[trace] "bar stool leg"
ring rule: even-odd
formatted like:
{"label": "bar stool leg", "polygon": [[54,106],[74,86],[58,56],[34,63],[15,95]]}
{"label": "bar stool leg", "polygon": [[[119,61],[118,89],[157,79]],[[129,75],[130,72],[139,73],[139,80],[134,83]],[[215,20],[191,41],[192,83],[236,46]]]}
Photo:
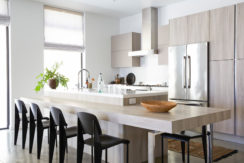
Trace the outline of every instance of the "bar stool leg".
{"label": "bar stool leg", "polygon": [[105,162],[107,163],[107,147],[105,150]]}
{"label": "bar stool leg", "polygon": [[16,119],[15,118],[15,123],[14,136],[14,145],[18,144],[17,143],[18,134],[19,130],[20,121]]}
{"label": "bar stool leg", "polygon": [[29,142],[29,153],[32,153],[33,144],[35,132],[35,121],[34,123],[30,123],[29,134],[30,135]]}
{"label": "bar stool leg", "polygon": [[204,157],[205,163],[207,163],[207,139],[206,126],[203,126],[202,129],[202,141],[203,147]]}
{"label": "bar stool leg", "polygon": [[93,163],[94,161],[94,153],[93,144],[91,147],[91,162]]}
{"label": "bar stool leg", "polygon": [[129,163],[129,144],[127,142],[127,146],[126,144],[127,148],[126,161],[126,163]]}
{"label": "bar stool leg", "polygon": [[37,133],[37,158],[40,159],[42,145],[43,135],[43,129],[39,127],[38,126]]}
{"label": "bar stool leg", "polygon": [[101,162],[102,158],[101,160],[102,154],[102,149],[98,146],[93,147],[95,148],[95,163],[101,163]]}
{"label": "bar stool leg", "polygon": [[181,145],[182,153],[182,161],[185,163],[185,142],[181,141]]}
{"label": "bar stool leg", "polygon": [[161,160],[162,158],[161,162],[164,163],[164,137],[162,135],[161,140],[161,150],[162,154],[161,152],[162,157]]}
{"label": "bar stool leg", "polygon": [[190,163],[190,141],[188,141],[187,144],[187,163]]}
{"label": "bar stool leg", "polygon": [[22,123],[22,149],[25,149],[26,137],[27,133],[28,123],[23,120]]}

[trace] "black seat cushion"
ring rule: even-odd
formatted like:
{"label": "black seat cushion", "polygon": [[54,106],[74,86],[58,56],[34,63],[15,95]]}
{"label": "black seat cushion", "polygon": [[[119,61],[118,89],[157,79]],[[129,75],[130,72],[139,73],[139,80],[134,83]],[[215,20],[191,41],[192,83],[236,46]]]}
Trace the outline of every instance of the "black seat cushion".
{"label": "black seat cushion", "polygon": [[75,126],[71,127],[65,128],[67,138],[77,136],[77,126]]}
{"label": "black seat cushion", "polygon": [[167,133],[163,133],[162,136],[165,137],[178,140],[185,141],[189,141],[191,139],[198,138],[202,137],[202,134],[190,131],[184,131],[183,133],[175,134]]}
{"label": "black seat cushion", "polygon": [[[100,140],[102,148],[103,149],[109,148],[111,147],[122,143],[124,144],[128,144],[129,142],[129,140],[119,138],[107,135],[102,135],[100,136]],[[85,144],[92,145],[93,145],[93,140],[94,139],[90,138],[85,140]]]}
{"label": "black seat cushion", "polygon": [[184,133],[180,134],[188,137],[191,139],[195,138],[199,138],[203,136],[201,135],[203,134],[191,131],[184,131]]}

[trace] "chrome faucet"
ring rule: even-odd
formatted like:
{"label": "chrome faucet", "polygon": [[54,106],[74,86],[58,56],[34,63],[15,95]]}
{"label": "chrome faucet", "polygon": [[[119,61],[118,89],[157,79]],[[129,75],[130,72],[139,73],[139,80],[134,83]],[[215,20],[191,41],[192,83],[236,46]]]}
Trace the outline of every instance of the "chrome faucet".
{"label": "chrome faucet", "polygon": [[[86,79],[87,83],[89,78],[90,78],[90,72],[86,69],[81,69],[78,73],[78,89],[81,89],[83,84],[82,76],[82,74],[80,78],[80,73],[81,75],[83,71],[86,71],[87,73]],[[81,83],[80,81],[81,79]]]}

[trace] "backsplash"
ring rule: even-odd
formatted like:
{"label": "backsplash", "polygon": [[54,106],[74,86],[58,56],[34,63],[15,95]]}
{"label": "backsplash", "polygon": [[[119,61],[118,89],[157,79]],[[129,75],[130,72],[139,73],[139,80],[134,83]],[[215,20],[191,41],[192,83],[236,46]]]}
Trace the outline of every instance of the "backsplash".
{"label": "backsplash", "polygon": [[140,62],[141,66],[139,67],[124,68],[120,68],[119,73],[120,76],[122,77],[126,77],[128,73],[132,72],[133,73],[135,74],[136,78],[136,83],[143,82],[143,84],[163,84],[163,83],[168,81],[168,66],[166,65],[158,65],[158,56],[156,55],[153,55],[149,56],[141,57],[141,61]]}

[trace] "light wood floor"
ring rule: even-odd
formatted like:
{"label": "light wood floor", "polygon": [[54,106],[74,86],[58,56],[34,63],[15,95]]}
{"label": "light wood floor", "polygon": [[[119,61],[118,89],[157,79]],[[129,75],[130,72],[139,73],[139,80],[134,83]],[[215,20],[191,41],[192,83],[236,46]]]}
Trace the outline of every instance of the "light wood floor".
{"label": "light wood floor", "polygon": [[[36,144],[33,145],[33,150],[32,154],[29,154],[28,139],[27,137],[26,145],[26,149],[22,151],[21,142],[21,135],[19,135],[18,143],[15,147],[13,141],[14,140],[13,136],[13,132],[11,132],[7,130],[0,130],[0,163],[47,163],[48,161],[48,149],[47,140],[43,140],[43,146],[42,150],[41,159],[37,160]],[[224,146],[225,147],[231,148],[239,150],[239,152],[225,159],[218,161],[218,163],[240,163],[244,162],[244,145],[237,144],[228,142],[215,140],[215,144]],[[76,161],[76,151],[73,147],[69,147],[69,151],[66,155],[65,162],[68,163],[75,163]],[[172,163],[180,163],[181,161],[181,154],[175,152],[169,151],[169,162]],[[198,158],[191,156],[191,163],[199,163],[204,162],[203,159]],[[90,155],[86,154],[84,154],[84,158],[83,162],[86,163],[90,163]],[[58,154],[57,149],[54,153],[54,157],[53,161],[54,163],[58,162]]]}

